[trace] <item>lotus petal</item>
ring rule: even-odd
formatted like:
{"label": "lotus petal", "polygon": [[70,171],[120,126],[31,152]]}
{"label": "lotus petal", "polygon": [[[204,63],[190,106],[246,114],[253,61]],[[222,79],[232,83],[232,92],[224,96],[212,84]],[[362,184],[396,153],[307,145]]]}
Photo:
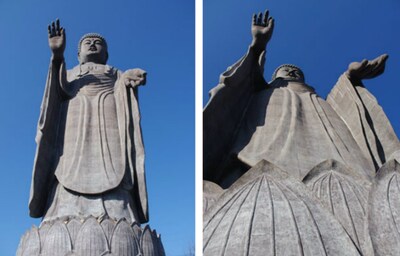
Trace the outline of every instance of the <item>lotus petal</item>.
{"label": "lotus petal", "polygon": [[213,182],[204,180],[203,183],[203,213],[205,213],[210,206],[214,204],[214,203],[224,191],[220,186]]}
{"label": "lotus petal", "polygon": [[21,238],[17,249],[16,256],[22,256],[24,247],[25,246],[25,242],[27,238],[29,231],[26,231],[22,237]]}
{"label": "lotus petal", "polygon": [[355,244],[365,255],[372,255],[372,244],[367,229],[366,213],[368,192],[371,185],[369,181],[366,177],[356,175],[343,164],[334,160],[327,160],[313,168],[303,181],[313,194],[321,200],[326,209],[330,211],[342,225],[350,236]]}
{"label": "lotus petal", "polygon": [[67,228],[69,232],[71,240],[73,245],[75,244],[76,237],[82,224],[78,219],[74,218],[72,218],[67,224]]}
{"label": "lotus petal", "polygon": [[68,252],[72,251],[72,246],[70,237],[67,228],[63,222],[57,221],[51,227],[47,233],[41,255],[44,256],[63,256]]}
{"label": "lotus petal", "polygon": [[39,233],[37,227],[33,226],[27,233],[25,238],[24,241],[22,250],[22,256],[39,256],[41,248],[40,245],[40,240]]}
{"label": "lotus petal", "polygon": [[101,223],[101,225],[106,236],[109,242],[110,240],[111,242],[111,238],[113,230],[115,227],[115,221],[109,218],[105,218]]}
{"label": "lotus petal", "polygon": [[111,245],[111,251],[114,255],[125,256],[129,256],[136,255],[139,253],[138,242],[135,238],[135,235],[130,225],[124,220],[119,220],[113,232],[112,238],[110,243]]}
{"label": "lotus petal", "polygon": [[149,226],[147,225],[146,225],[142,232],[142,235],[140,241],[140,248],[141,246],[143,256],[158,256],[157,251],[158,253],[158,251],[153,242],[153,238],[151,230]]}
{"label": "lotus petal", "polygon": [[157,249],[157,254],[155,255],[164,256],[165,256],[165,252],[161,239],[161,235],[157,234],[156,230],[153,230],[152,235],[153,233],[153,242],[155,246]]}
{"label": "lotus petal", "polygon": [[135,234],[135,238],[138,240],[140,240],[140,238],[142,234],[142,229],[138,223],[135,222],[131,225],[133,230]]}
{"label": "lotus petal", "polygon": [[50,222],[42,222],[39,227],[38,232],[39,230],[39,235],[41,244],[41,248],[43,248],[46,237],[47,234],[52,225],[52,223]]}
{"label": "lotus petal", "polygon": [[224,192],[215,204],[204,216],[204,231],[203,250],[205,256],[224,255],[234,256],[239,255],[323,255],[360,255],[359,251],[343,228],[330,212],[323,208],[320,202],[313,197],[305,185],[267,161],[261,161],[241,177],[228,189]]}
{"label": "lotus petal", "polygon": [[381,167],[378,171],[369,196],[368,220],[369,230],[375,254],[376,255],[400,255],[400,175],[400,164],[395,160],[390,160]]}
{"label": "lotus petal", "polygon": [[77,255],[82,256],[98,256],[104,253],[109,251],[107,239],[101,227],[95,218],[89,216],[82,225],[77,235],[75,246],[75,251]]}

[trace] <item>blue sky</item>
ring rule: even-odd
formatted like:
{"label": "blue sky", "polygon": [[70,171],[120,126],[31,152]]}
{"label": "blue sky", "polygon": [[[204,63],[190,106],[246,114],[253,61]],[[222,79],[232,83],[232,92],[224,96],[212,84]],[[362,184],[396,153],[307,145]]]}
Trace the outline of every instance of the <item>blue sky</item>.
{"label": "blue sky", "polygon": [[302,68],[305,74],[307,83],[314,87],[319,95],[325,98],[339,77],[347,68],[349,63],[362,60],[363,58],[372,59],[383,53],[389,54],[385,73],[377,78],[365,81],[365,85],[375,96],[385,111],[397,134],[400,134],[399,99],[400,89],[398,75],[400,71],[400,36],[398,32],[400,24],[400,2],[396,0],[373,1],[369,0],[339,0],[331,1],[309,0],[302,1],[294,0],[271,0],[267,1],[249,0],[204,0],[204,53],[204,85],[203,90],[204,94],[203,103],[207,102],[209,90],[218,84],[219,75],[246,53],[251,37],[250,31],[252,14],[268,9],[275,20],[275,28],[271,41],[267,48],[265,71],[265,77],[269,80],[275,68],[281,64],[292,63]]}
{"label": "blue sky", "polygon": [[[50,57],[47,41],[47,24],[58,17],[67,32],[67,48],[65,53],[68,69],[77,64],[76,53],[78,39],[87,32],[97,32],[103,34],[108,42],[110,55],[109,63],[122,70],[138,67],[148,70],[148,84],[140,90],[140,101],[142,113],[142,125],[146,150],[146,162],[150,209],[150,225],[161,234],[168,255],[183,255],[193,246],[194,240],[194,25],[194,0],[102,1],[91,2],[81,1],[19,0],[15,1],[0,1],[0,61],[1,77],[0,112],[0,160],[3,177],[0,182],[0,201],[2,205],[0,215],[3,230],[0,234],[0,255],[14,255],[21,235],[33,224],[38,225],[40,220],[28,217],[28,201],[32,166],[35,150],[34,136]],[[400,90],[397,77],[400,70],[400,37],[397,31],[400,24],[400,2],[396,0],[373,1],[369,0],[304,1],[288,0],[204,0],[204,103],[208,99],[207,92],[218,83],[219,75],[245,53],[251,40],[250,25],[252,13],[269,9],[276,22],[274,34],[268,48],[265,76],[269,78],[276,67],[283,63],[292,63],[302,67],[308,83],[314,87],[321,96],[325,97],[350,62],[367,58],[371,59],[383,53],[390,54],[385,73],[379,77],[365,82],[368,89],[375,95],[387,114],[398,135],[400,130],[399,105],[398,101]]]}
{"label": "blue sky", "polygon": [[89,32],[98,32],[106,38],[109,46],[109,64],[123,70],[139,67],[148,72],[147,85],[140,88],[140,102],[142,114],[142,124],[146,155],[146,169],[150,211],[150,226],[161,233],[167,255],[183,255],[194,245],[194,67],[194,1],[181,0],[111,1],[35,1],[22,0],[18,1],[0,1],[0,63],[2,92],[0,96],[0,158],[2,178],[0,182],[1,211],[0,216],[3,232],[0,233],[0,255],[14,255],[20,238],[26,230],[34,224],[38,225],[40,220],[30,218],[28,214],[28,203],[32,165],[36,147],[34,141],[38,116],[49,64],[50,54],[47,39],[47,24],[59,17],[67,32],[67,48],[65,52],[67,67],[71,68],[77,64],[77,43],[82,35]]}

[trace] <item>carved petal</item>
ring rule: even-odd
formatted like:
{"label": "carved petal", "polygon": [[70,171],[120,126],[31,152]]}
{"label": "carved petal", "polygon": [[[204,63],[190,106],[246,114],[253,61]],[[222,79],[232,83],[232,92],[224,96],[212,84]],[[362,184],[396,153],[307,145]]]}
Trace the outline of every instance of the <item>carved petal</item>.
{"label": "carved petal", "polygon": [[228,189],[224,192],[215,204],[204,216],[203,245],[204,255],[208,256],[215,255],[250,255],[254,256],[261,255],[359,255],[358,250],[343,228],[331,214],[321,206],[320,202],[316,201],[307,188],[303,183],[293,178],[272,164],[266,161],[262,161],[245,174]]}
{"label": "carved petal", "polygon": [[98,256],[107,251],[108,251],[108,242],[104,233],[101,227],[94,217],[89,217],[83,224],[77,235],[75,246],[75,250],[77,255],[92,256]]}
{"label": "carved petal", "polygon": [[138,239],[136,240],[140,240],[141,234],[142,236],[142,230],[139,224],[135,222],[131,225],[133,230],[135,234],[135,237]]}
{"label": "carved petal", "polygon": [[111,241],[111,250],[112,254],[122,256],[127,256],[136,255],[139,253],[138,242],[135,238],[135,235],[130,225],[124,220],[120,220],[117,224],[113,232],[112,238]]}
{"label": "carved petal", "polygon": [[28,231],[26,232],[25,232],[23,236],[21,238],[17,249],[16,256],[22,256],[23,250],[25,243],[25,241],[28,235]]}
{"label": "carved petal", "polygon": [[64,256],[64,255],[72,250],[72,246],[69,234],[67,229],[63,222],[57,221],[51,227],[47,233],[41,255],[46,256]]}
{"label": "carved petal", "polygon": [[154,229],[152,232],[153,243],[154,245],[157,249],[157,254],[155,255],[164,256],[165,256],[165,253],[163,245],[161,239],[161,235],[157,234],[157,231]]}
{"label": "carved petal", "polygon": [[210,181],[203,180],[203,213],[205,213],[214,203],[223,192],[224,190],[219,186],[217,184]]}
{"label": "carved petal", "polygon": [[67,224],[67,228],[69,232],[70,236],[73,246],[74,248],[75,246],[75,242],[77,234],[78,233],[80,228],[82,224],[81,223],[78,219],[72,218]]}
{"label": "carved petal", "polygon": [[46,237],[47,234],[52,225],[52,223],[46,222],[42,222],[40,225],[39,230],[38,228],[41,245],[41,248],[43,248]]}
{"label": "carved petal", "polygon": [[334,160],[327,160],[313,168],[303,181],[316,197],[320,199],[327,210],[331,212],[342,225],[350,236],[359,249],[367,255],[372,255],[372,246],[370,238],[366,228],[367,223],[366,218],[367,198],[369,189],[371,185],[369,181],[365,178],[354,174],[344,165]]}
{"label": "carved petal", "polygon": [[39,233],[37,227],[33,226],[26,234],[25,237],[22,250],[22,256],[39,256],[40,250],[40,242]]}
{"label": "carved petal", "polygon": [[109,242],[110,240],[111,242],[111,238],[114,227],[116,222],[114,220],[107,218],[108,219],[104,219],[101,223],[101,225],[106,236]]}
{"label": "carved petal", "polygon": [[375,181],[370,193],[368,214],[369,230],[374,250],[376,255],[400,255],[400,175],[400,164],[395,160],[391,160],[382,166],[377,173]]}
{"label": "carved petal", "polygon": [[146,225],[142,232],[142,236],[140,240],[140,245],[142,250],[143,256],[154,256],[152,255],[158,256],[157,251],[158,253],[158,251],[153,242],[152,233],[150,227],[147,225]]}

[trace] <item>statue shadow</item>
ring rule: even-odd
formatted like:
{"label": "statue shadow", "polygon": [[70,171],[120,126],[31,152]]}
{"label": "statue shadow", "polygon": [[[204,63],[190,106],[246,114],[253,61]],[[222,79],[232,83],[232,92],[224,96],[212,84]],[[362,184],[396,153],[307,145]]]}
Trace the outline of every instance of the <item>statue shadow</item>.
{"label": "statue shadow", "polygon": [[228,188],[252,167],[242,161],[238,157],[238,153],[244,149],[249,143],[257,128],[265,125],[265,119],[271,97],[276,89],[288,86],[288,81],[280,80],[275,83],[275,81],[270,85],[265,86],[255,92],[250,99],[242,118],[241,123],[239,124],[231,143],[230,150],[221,169],[221,174],[218,184],[224,189]]}

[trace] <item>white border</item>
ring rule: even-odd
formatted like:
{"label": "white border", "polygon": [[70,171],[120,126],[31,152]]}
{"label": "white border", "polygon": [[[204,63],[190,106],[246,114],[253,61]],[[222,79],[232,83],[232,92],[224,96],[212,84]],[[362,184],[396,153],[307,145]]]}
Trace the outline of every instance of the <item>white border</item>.
{"label": "white border", "polygon": [[202,115],[203,109],[203,94],[202,90],[203,86],[203,0],[195,0],[195,250],[196,256],[202,255],[203,245],[202,247],[203,213],[202,185],[203,175],[203,129],[202,131],[203,123]]}

